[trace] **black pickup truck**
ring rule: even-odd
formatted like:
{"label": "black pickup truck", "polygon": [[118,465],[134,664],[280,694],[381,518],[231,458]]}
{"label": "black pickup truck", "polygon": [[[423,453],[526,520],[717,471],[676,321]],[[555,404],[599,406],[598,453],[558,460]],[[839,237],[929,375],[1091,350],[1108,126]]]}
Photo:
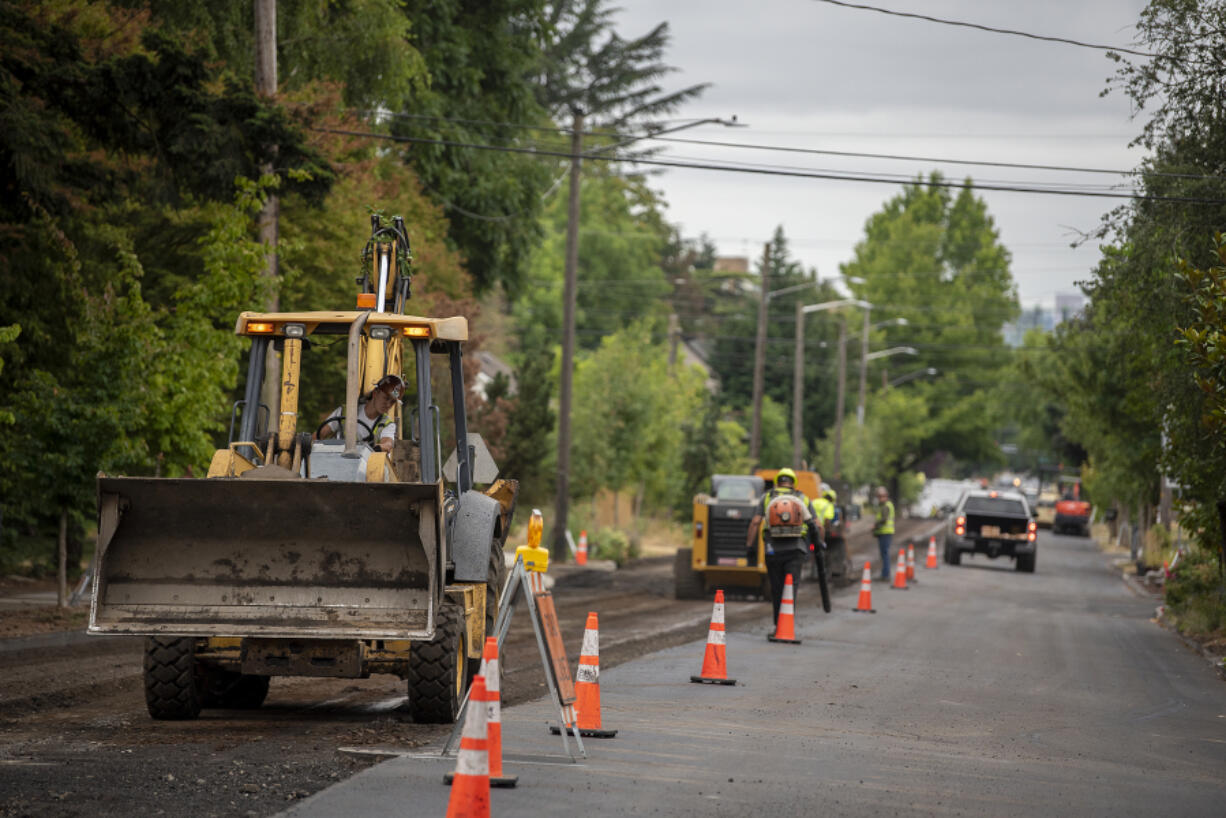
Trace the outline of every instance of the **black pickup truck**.
{"label": "black pickup truck", "polygon": [[963,552],[987,554],[992,559],[1002,555],[1015,558],[1017,571],[1034,573],[1037,553],[1037,527],[1025,497],[1020,493],[1008,491],[972,490],[962,495],[952,514],[948,517],[944,537],[944,560],[951,565],[959,565]]}

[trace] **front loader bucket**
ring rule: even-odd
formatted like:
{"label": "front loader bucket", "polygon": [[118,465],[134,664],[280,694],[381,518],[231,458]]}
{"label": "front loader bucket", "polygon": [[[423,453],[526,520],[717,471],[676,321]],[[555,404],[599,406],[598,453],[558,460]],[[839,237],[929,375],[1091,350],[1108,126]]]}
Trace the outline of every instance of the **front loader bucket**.
{"label": "front loader bucket", "polygon": [[100,478],[98,555],[89,631],[101,633],[338,638],[429,639],[434,629],[433,601],[440,592],[439,486],[398,483],[344,483],[319,480]]}

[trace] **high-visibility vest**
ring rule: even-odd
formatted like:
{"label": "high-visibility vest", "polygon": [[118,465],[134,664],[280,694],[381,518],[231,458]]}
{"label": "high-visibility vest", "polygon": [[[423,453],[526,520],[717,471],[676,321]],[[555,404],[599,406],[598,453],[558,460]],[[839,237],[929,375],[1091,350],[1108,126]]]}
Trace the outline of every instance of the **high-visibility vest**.
{"label": "high-visibility vest", "polygon": [[895,530],[894,525],[895,508],[892,502],[887,499],[884,503],[878,504],[876,512],[876,524],[871,532],[875,535],[893,534]]}
{"label": "high-visibility vest", "polygon": [[833,521],[835,514],[835,505],[831,501],[824,497],[819,497],[813,501],[813,507],[815,516],[820,520],[824,522],[828,522]]}

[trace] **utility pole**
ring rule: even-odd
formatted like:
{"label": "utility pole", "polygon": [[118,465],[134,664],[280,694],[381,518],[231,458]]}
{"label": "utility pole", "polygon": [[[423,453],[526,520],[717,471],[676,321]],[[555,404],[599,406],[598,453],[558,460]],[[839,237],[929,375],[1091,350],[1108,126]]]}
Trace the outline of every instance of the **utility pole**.
{"label": "utility pole", "polygon": [[860,368],[859,391],[857,411],[857,425],[863,426],[865,418],[865,410],[868,356],[870,325],[870,308],[864,307],[863,327],[861,337],[861,351]]}
{"label": "utility pole", "polygon": [[841,454],[843,418],[845,410],[847,329],[845,320],[840,319],[839,325],[837,391],[833,467],[834,477],[841,478]]}
{"label": "utility pole", "polygon": [[556,558],[566,553],[569,500],[569,476],[573,361],[576,329],[575,324],[578,248],[578,232],[580,212],[580,179],[584,112],[576,106],[573,111],[566,251],[564,277],[563,332],[559,400],[557,470],[557,492],[551,554]]}
{"label": "utility pole", "polygon": [[[275,99],[277,92],[276,0],[254,0],[255,31],[255,89],[258,96],[267,101]],[[279,198],[270,191],[258,218],[258,238],[266,250],[264,277],[271,281],[270,296],[265,308],[272,313],[279,309],[278,286]],[[280,359],[272,344],[268,344],[265,366],[265,375],[260,400],[270,408],[270,427],[275,430],[279,413],[280,383]],[[261,168],[261,174],[271,174],[274,169],[271,163],[265,163]],[[244,407],[244,412],[259,411],[259,407]]]}
{"label": "utility pole", "polygon": [[758,466],[761,446],[761,417],[764,386],[765,351],[767,332],[767,312],[769,297],[770,242],[766,242],[764,246],[761,275],[761,293],[758,314],[758,319],[753,380],[753,412],[750,449],[750,460],[754,466]]}
{"label": "utility pole", "polygon": [[802,299],[797,299],[796,310],[793,391],[792,433],[793,449],[792,468],[801,469],[801,446],[804,358],[803,344],[804,336],[804,316]]}

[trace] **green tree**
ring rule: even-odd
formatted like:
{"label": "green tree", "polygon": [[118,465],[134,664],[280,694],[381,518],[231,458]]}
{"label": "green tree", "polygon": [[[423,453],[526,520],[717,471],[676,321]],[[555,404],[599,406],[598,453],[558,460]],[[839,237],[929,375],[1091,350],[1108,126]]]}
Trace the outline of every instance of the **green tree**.
{"label": "green tree", "polygon": [[450,238],[464,258],[478,290],[501,284],[517,292],[530,254],[540,240],[541,204],[557,165],[528,155],[464,147],[468,144],[561,147],[562,140],[548,138],[549,119],[534,94],[544,34],[542,0],[504,0],[439,3],[428,0],[408,0],[402,4],[403,15],[411,24],[410,41],[425,63],[429,83],[389,106],[393,112],[390,125],[393,134],[434,142],[410,145],[402,157],[421,179],[424,191],[447,210]]}
{"label": "green tree", "polygon": [[651,499],[654,507],[671,507],[683,458],[683,423],[700,410],[705,392],[699,372],[689,368],[677,368],[670,377],[666,347],[661,343],[653,343],[647,327],[638,323],[604,338],[599,348],[578,363],[575,379],[575,437],[574,441],[575,495],[589,496],[604,488],[615,492],[633,490],[641,507],[643,499]]}
{"label": "green tree", "polygon": [[[234,85],[173,37],[147,26],[116,5],[68,2],[53,7],[27,2],[3,4],[0,36],[9,46],[0,53],[0,91],[5,126],[0,132],[0,326],[21,322],[22,334],[7,347],[0,382],[0,414],[13,417],[23,434],[0,439],[0,487],[8,523],[34,534],[57,531],[59,520],[92,517],[94,475],[98,470],[180,474],[205,467],[213,436],[220,428],[236,369],[237,343],[225,330],[254,287],[241,260],[261,255],[250,235],[250,207],[273,185],[315,200],[327,191],[332,173],[287,115]],[[280,145],[279,176],[252,182],[260,166],[273,158],[272,144]]]}
{"label": "green tree", "polygon": [[[578,347],[596,349],[604,336],[645,318],[653,331],[663,333],[670,289],[659,262],[669,237],[669,229],[661,217],[661,202],[642,180],[628,179],[604,173],[589,174],[582,187],[579,256],[580,279],[576,303],[576,322]],[[561,302],[567,211],[565,198],[558,197],[550,202],[544,224],[545,240],[532,256],[529,268],[529,288],[515,305],[518,323],[544,326],[552,337],[560,338],[562,319]]]}
{"label": "green tree", "polygon": [[554,361],[553,347],[541,328],[528,325],[519,335],[515,371],[517,390],[509,415],[506,444],[506,461],[502,472],[510,477],[519,480],[525,499],[538,500],[546,496],[551,486],[550,460],[557,447],[550,444],[556,420],[550,401],[557,375],[551,371]]}
{"label": "green tree", "polygon": [[[898,472],[910,470],[940,451],[972,463],[993,463],[1001,458],[994,436],[998,426],[988,412],[991,388],[1007,368],[1010,354],[1001,334],[1003,324],[1019,315],[1016,291],[1009,269],[1010,256],[984,203],[969,187],[952,197],[948,189],[919,179],[867,220],[864,239],[856,247],[854,260],[840,267],[856,297],[871,302],[873,322],[905,318],[906,325],[890,325],[871,331],[870,351],[908,345],[918,350],[918,356],[904,358],[907,368],[933,367],[940,373],[934,381],[909,383],[906,391],[923,399],[926,410],[915,418],[924,435],[908,442],[907,453],[884,449],[880,453],[883,480],[892,480]],[[869,384],[890,361],[888,357],[870,367]],[[870,396],[868,412],[873,413],[872,404],[883,397]],[[937,183],[942,178],[935,172],[928,181]]]}

